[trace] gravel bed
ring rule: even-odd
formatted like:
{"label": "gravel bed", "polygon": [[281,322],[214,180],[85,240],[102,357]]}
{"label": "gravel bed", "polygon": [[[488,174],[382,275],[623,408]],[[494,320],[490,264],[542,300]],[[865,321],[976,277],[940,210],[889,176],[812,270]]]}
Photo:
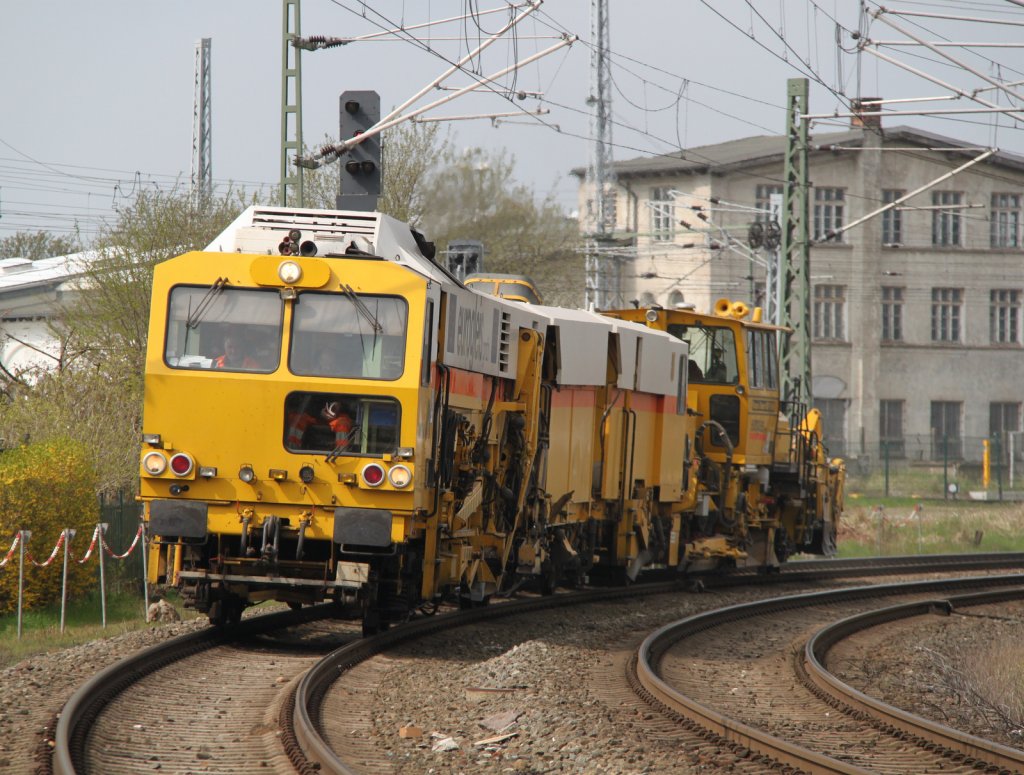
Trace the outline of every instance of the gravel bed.
{"label": "gravel bed", "polygon": [[[473,626],[389,654],[397,660],[379,689],[373,713],[373,735],[389,751],[395,773],[616,773],[759,772],[764,767],[745,767],[732,752],[679,733],[671,724],[652,733],[653,712],[623,689],[626,660],[646,635],[660,624],[713,608],[759,599],[766,594],[755,590],[702,594],[681,593],[599,605],[580,612],[568,609],[546,613],[510,628],[507,623]],[[403,726],[422,729],[422,737],[401,737]]]}
{"label": "gravel bed", "polygon": [[0,773],[15,773],[22,775],[35,772],[36,765],[35,756],[46,726],[75,690],[101,669],[140,650],[170,638],[208,626],[206,619],[195,619],[190,621],[153,625],[147,629],[135,631],[28,658],[0,672]]}
{"label": "gravel bed", "polygon": [[[476,625],[389,653],[389,665],[375,694],[367,733],[397,773],[753,773],[759,771],[731,752],[680,734],[622,691],[620,675],[631,651],[658,624],[710,609],[775,595],[812,591],[788,587],[762,592],[755,590],[657,596],[578,611],[560,610],[509,626],[505,623]],[[940,721],[1020,747],[1020,737],[1000,736],[990,718],[970,702],[949,692],[934,671],[935,654],[955,655],[961,661],[983,654],[994,638],[1014,638],[1024,617],[1019,611],[1008,619],[973,618],[950,630],[941,626],[949,621],[917,622],[909,632],[862,642],[842,657],[853,679],[859,676],[864,689],[918,713],[939,708]],[[0,773],[32,773],[43,728],[73,691],[98,670],[141,648],[208,625],[200,618],[191,622],[160,625],[29,659],[0,672]]]}

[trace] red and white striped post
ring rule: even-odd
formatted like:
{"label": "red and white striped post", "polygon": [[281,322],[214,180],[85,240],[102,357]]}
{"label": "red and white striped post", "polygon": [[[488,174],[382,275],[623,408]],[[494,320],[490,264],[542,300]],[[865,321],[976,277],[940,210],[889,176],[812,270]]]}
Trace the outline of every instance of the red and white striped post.
{"label": "red and white striped post", "polygon": [[140,523],[141,548],[142,556],[142,567],[144,600],[144,620],[148,620],[148,612],[149,606],[147,557],[148,551],[146,536],[145,522]]}
{"label": "red and white striped post", "polygon": [[67,596],[67,584],[68,564],[70,548],[70,544],[76,533],[76,530],[71,528],[65,528],[62,534],[64,541],[63,573],[62,580],[61,612],[60,621],[60,632],[64,633],[65,627]]}
{"label": "red and white striped post", "polygon": [[101,623],[104,630],[106,626],[105,574],[104,563],[105,534],[108,527],[108,523],[99,523],[96,528],[99,535],[99,549],[98,554],[100,581],[101,601]]}

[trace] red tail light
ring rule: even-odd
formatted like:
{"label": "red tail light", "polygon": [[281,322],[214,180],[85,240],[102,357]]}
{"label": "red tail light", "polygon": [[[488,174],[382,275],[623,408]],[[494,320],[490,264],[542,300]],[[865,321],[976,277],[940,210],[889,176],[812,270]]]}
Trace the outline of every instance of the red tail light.
{"label": "red tail light", "polygon": [[194,461],[190,456],[184,453],[177,453],[170,458],[170,467],[173,473],[178,476],[186,476],[190,474],[194,467]]}
{"label": "red tail light", "polygon": [[364,467],[362,474],[363,479],[366,484],[372,487],[378,487],[384,480],[386,475],[383,467],[376,463],[371,463]]}

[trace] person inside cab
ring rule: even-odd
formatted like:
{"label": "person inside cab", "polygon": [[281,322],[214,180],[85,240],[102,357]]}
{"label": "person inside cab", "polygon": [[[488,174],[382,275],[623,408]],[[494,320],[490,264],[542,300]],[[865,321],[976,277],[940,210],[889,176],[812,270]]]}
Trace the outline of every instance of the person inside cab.
{"label": "person inside cab", "polygon": [[333,434],[333,448],[337,451],[343,450],[350,444],[353,427],[353,418],[340,401],[331,401],[324,406],[321,412],[321,419],[330,429]]}
{"label": "person inside cab", "polygon": [[728,382],[727,367],[725,361],[725,351],[720,345],[714,344],[712,351],[712,360],[705,376],[705,381],[712,382]]}
{"label": "person inside cab", "polygon": [[213,359],[213,368],[236,370],[255,370],[260,369],[260,364],[248,354],[244,337],[239,332],[229,332],[224,338],[223,354]]}

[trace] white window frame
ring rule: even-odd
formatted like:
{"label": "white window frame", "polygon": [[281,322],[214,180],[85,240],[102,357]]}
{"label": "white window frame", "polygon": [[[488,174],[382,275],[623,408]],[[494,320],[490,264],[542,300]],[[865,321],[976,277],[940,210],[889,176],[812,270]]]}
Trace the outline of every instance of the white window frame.
{"label": "white window frame", "polygon": [[674,200],[671,194],[671,189],[664,187],[652,187],[650,199],[651,237],[652,241],[672,241],[675,234],[674,225]]}
{"label": "white window frame", "polygon": [[829,241],[833,243],[843,243],[845,233],[837,231],[844,225],[845,205],[845,189],[833,187],[815,187],[814,192],[813,221],[814,241],[823,241],[830,232],[838,232],[838,234]]}
{"label": "white window frame", "polygon": [[846,341],[845,318],[845,295],[846,287],[841,285],[820,284],[814,286],[813,319],[813,328],[814,338],[819,340]]}
{"label": "white window frame", "polygon": [[1021,346],[1020,324],[1021,291],[1016,289],[991,289],[990,294],[990,340],[992,344]]}
{"label": "white window frame", "polygon": [[933,342],[948,343],[959,343],[963,341],[963,303],[964,293],[963,288],[936,287],[931,290],[932,301],[931,312],[931,338]]}

